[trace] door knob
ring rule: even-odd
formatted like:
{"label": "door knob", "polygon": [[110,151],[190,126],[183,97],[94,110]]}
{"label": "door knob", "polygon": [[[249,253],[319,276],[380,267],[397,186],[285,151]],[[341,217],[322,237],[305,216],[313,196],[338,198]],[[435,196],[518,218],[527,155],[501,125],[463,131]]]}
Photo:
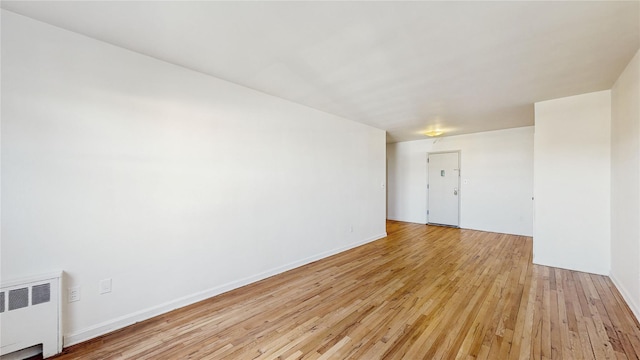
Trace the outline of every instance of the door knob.
{"label": "door knob", "polygon": [[454,195],[456,195],[457,197],[458,193],[458,189],[456,188],[454,188]]}

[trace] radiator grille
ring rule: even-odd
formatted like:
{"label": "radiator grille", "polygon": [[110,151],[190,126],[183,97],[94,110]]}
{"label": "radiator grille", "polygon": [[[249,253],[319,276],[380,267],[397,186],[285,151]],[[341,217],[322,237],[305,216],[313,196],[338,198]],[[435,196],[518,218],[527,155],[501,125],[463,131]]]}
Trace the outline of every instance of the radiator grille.
{"label": "radiator grille", "polygon": [[9,290],[9,311],[18,309],[23,308],[28,306],[28,288],[19,288],[21,289]]}
{"label": "radiator grille", "polygon": [[36,285],[32,287],[32,305],[35,305],[48,302],[50,301],[50,285],[51,284],[47,283],[46,284]]}

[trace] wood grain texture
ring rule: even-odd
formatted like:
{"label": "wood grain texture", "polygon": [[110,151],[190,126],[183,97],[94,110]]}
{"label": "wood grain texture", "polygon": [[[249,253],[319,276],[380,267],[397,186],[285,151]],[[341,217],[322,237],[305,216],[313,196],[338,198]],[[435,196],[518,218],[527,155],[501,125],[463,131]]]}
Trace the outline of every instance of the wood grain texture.
{"label": "wood grain texture", "polygon": [[608,277],[548,267],[532,265],[532,239],[528,237],[388,221],[388,237],[175,311],[168,313],[64,350],[57,360],[78,359],[459,359],[640,359],[640,327]]}

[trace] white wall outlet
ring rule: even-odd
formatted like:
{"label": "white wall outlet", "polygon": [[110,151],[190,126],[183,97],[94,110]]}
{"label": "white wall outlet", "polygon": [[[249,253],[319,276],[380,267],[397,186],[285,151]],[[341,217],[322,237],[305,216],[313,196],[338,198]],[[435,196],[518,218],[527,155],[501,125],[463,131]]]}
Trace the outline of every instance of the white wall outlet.
{"label": "white wall outlet", "polygon": [[78,286],[74,286],[76,287],[72,287],[68,288],[68,301],[69,303],[79,301],[80,299],[80,287]]}
{"label": "white wall outlet", "polygon": [[112,290],[112,279],[110,278],[106,279],[104,279],[99,282],[99,293],[102,294],[110,293]]}
{"label": "white wall outlet", "polygon": [[353,232],[353,227],[351,224],[349,227],[349,232]]}

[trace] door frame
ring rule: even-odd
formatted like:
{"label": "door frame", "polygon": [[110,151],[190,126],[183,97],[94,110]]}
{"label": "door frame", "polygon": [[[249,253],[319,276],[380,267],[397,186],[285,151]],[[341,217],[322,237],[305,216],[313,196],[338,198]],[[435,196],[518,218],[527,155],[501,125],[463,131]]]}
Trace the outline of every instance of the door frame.
{"label": "door frame", "polygon": [[[429,165],[429,155],[434,154],[440,154],[457,153],[458,157],[458,176],[457,180],[458,186],[457,185],[458,193],[458,208],[457,225],[451,227],[460,228],[461,201],[461,162],[461,150],[451,150],[447,151],[441,151],[427,152],[425,161],[427,165],[426,168],[426,208],[425,212],[427,222],[425,223],[430,225],[429,218]],[[437,224],[443,226],[448,226],[441,224]]]}

